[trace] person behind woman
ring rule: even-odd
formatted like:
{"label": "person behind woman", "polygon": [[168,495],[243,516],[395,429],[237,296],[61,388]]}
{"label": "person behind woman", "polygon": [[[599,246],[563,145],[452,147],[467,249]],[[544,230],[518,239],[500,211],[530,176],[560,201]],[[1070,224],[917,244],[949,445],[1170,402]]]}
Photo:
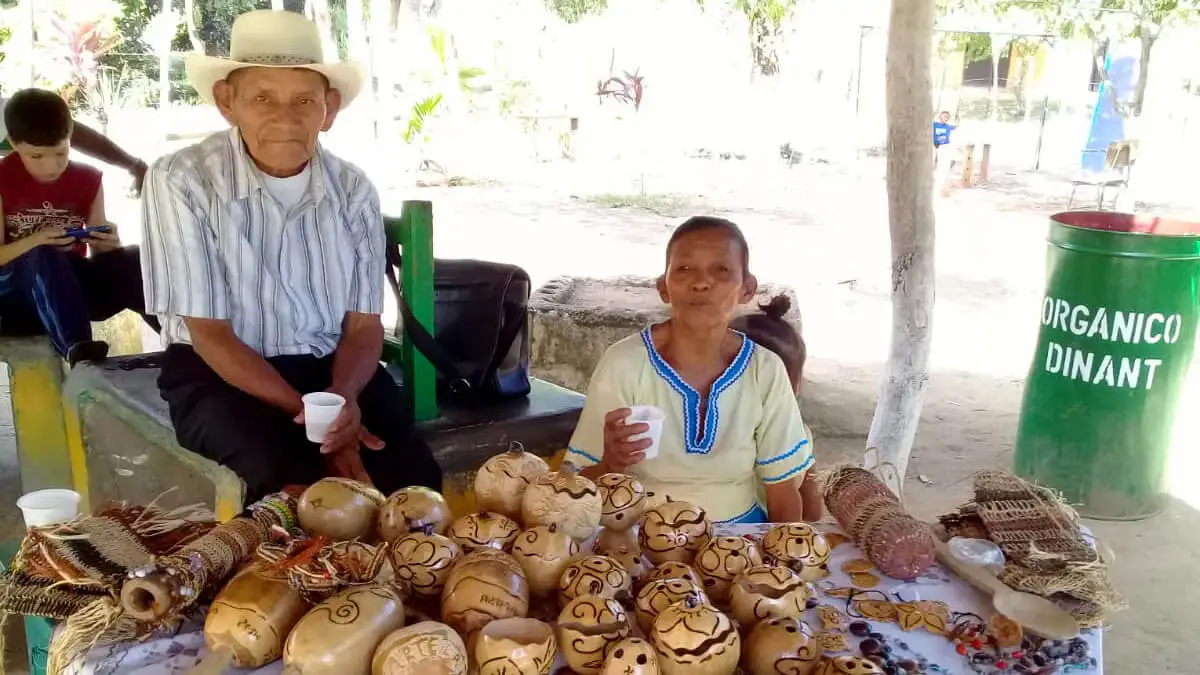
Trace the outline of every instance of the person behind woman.
{"label": "person behind woman", "polygon": [[[805,342],[798,329],[784,318],[791,307],[791,301],[785,294],[779,294],[766,303],[760,304],[758,312],[738,316],[731,323],[731,327],[742,332],[758,345],[770,350],[780,357],[785,366],[794,392],[799,396],[807,350]],[[805,520],[815,521],[823,516],[823,503],[812,471],[808,471],[800,487]]]}
{"label": "person behind woman", "polygon": [[[813,461],[809,441],[784,363],[776,354],[729,327],[737,307],[752,300],[758,283],[749,270],[749,248],[737,225],[717,217],[693,217],[678,227],[668,241],[665,272],[657,281],[659,295],[671,308],[670,319],[613,344],[599,361],[591,380],[584,409],[569,446],[567,459],[582,468],[583,475],[594,478],[612,471],[636,476],[649,491],[696,504],[706,510],[714,521],[733,522],[798,521],[805,517],[799,489]],[[647,459],[648,439],[631,440],[649,429],[645,423],[625,424],[634,405],[657,406],[665,415],[657,456]],[[758,502],[759,482],[765,483],[766,509]]]}

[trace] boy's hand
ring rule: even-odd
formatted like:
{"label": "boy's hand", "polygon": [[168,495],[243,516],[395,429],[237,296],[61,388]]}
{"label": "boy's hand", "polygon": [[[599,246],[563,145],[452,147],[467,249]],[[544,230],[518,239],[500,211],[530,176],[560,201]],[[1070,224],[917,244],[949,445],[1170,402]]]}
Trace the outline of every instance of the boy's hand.
{"label": "boy's hand", "polygon": [[120,242],[119,235],[114,228],[111,232],[92,231],[88,233],[87,239],[90,246],[95,253],[102,253],[114,250],[120,247]]}
{"label": "boy's hand", "polygon": [[42,228],[30,237],[35,247],[45,245],[52,246],[60,248],[73,246],[74,242],[73,238],[65,235],[65,231],[62,227],[52,226]]}

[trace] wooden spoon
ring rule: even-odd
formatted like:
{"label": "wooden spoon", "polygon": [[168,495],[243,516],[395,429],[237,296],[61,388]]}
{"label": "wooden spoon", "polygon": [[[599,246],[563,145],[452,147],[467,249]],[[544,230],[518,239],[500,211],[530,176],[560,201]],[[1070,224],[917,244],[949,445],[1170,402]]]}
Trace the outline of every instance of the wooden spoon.
{"label": "wooden spoon", "polygon": [[1068,640],[1079,635],[1079,625],[1071,614],[1046,598],[1028,593],[1016,591],[1007,586],[985,567],[962,560],[954,556],[945,542],[935,536],[936,556],[938,561],[979,590],[991,596],[995,610],[1020,624],[1027,632],[1043,638],[1055,640]]}

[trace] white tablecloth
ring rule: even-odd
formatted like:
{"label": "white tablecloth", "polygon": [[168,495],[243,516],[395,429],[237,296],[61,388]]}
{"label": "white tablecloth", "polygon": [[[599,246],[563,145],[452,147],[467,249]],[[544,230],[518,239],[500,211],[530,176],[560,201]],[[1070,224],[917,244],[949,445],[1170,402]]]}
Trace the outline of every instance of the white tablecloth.
{"label": "white tablecloth", "polygon": [[[200,619],[185,622],[178,632],[140,643],[93,648],[83,663],[68,671],[72,675],[182,675],[206,655]],[[899,592],[904,600],[941,600],[948,604],[952,612],[973,612],[987,619],[992,613],[989,601],[980,593],[938,564],[920,578],[911,582],[903,582],[885,577],[877,590],[889,593]],[[918,630],[906,633],[895,624],[872,621],[873,629],[887,636],[892,644],[902,640],[911,647],[911,653],[898,653],[897,658],[925,658],[951,675],[969,675],[973,672],[945,637]],[[848,541],[835,549],[830,563],[831,581],[837,586],[850,586],[849,579],[840,569],[843,562],[864,556],[852,542]],[[1094,630],[1083,634],[1098,665],[1085,673],[1102,675],[1102,634]],[[717,527],[720,534],[762,534],[769,525],[735,525]],[[280,675],[283,665],[277,662],[257,670],[229,670],[250,675]],[[822,598],[823,602],[845,610],[845,600],[837,598]],[[813,610],[806,619],[816,631],[822,625]],[[851,647],[857,643],[851,638]]]}

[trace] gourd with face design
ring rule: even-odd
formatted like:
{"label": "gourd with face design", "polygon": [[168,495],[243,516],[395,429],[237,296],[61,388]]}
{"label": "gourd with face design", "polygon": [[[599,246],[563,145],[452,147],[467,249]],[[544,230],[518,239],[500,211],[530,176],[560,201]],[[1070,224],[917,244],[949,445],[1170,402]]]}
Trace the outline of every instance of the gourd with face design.
{"label": "gourd with face design", "polygon": [[450,538],[432,533],[432,525],[429,532],[416,532],[397,539],[388,550],[397,585],[410,597],[440,598],[446,581],[454,564],[462,552],[459,545]]}
{"label": "gourd with face design", "polygon": [[744,627],[748,628],[760,621],[774,617],[787,617],[800,618],[804,616],[810,594],[810,587],[798,574],[789,568],[776,565],[763,565],[750,568],[736,579],[732,587],[730,598],[731,611],[735,619]]}
{"label": "gourd with face design", "polygon": [[484,548],[461,557],[451,570],[442,593],[441,608],[443,621],[466,636],[494,619],[526,616],[529,604],[529,587],[520,566],[511,555],[494,549]]}
{"label": "gourd with face design", "polygon": [[885,671],[872,661],[861,657],[853,656],[839,656],[823,661],[815,671],[815,675],[884,675]]}
{"label": "gourd with face design", "polygon": [[762,542],[763,552],[779,564],[789,567],[798,572],[805,581],[814,581],[828,575],[828,561],[832,550],[824,536],[808,523],[780,523],[770,528],[764,536]]}
{"label": "gourd with face design", "polygon": [[578,474],[576,466],[564,461],[559,471],[542,474],[529,485],[522,499],[522,509],[523,519],[526,527],[555,524],[560,530],[579,542],[591,537],[599,526],[601,514],[601,502],[597,487],[592,481]]}
{"label": "gourd with face design", "polygon": [[580,675],[599,675],[610,646],[629,637],[631,629],[627,613],[618,601],[613,599],[594,596],[581,596],[568,603],[559,614],[556,623],[556,630],[560,652],[569,667]]}
{"label": "gourd with face design", "polygon": [[531,591],[536,596],[543,597],[552,596],[557,593],[559,581],[567,567],[578,554],[580,549],[578,542],[559,530],[555,524],[547,526],[539,526],[531,528],[519,534],[512,548],[512,554],[521,566],[529,582]]}
{"label": "gourd with face design", "polygon": [[432,528],[432,533],[444,535],[452,519],[451,509],[442,495],[434,490],[421,486],[412,486],[398,490],[388,497],[384,504],[380,507],[378,525],[379,535],[382,540],[390,543],[407,534]]}
{"label": "gourd with face design", "polygon": [[649,568],[646,560],[639,550],[630,551],[625,549],[618,549],[605,554],[620,564],[629,575],[631,582],[631,588],[635,591],[642,587]]}
{"label": "gourd with face design", "polygon": [[643,553],[655,564],[671,561],[691,563],[699,549],[709,542],[712,537],[712,524],[703,508],[681,501],[669,501],[645,512],[639,524],[639,540]]}
{"label": "gourd with face design", "polygon": [[596,596],[621,600],[628,599],[631,591],[631,578],[622,565],[608,556],[590,555],[581,558],[569,564],[563,573],[559,583],[559,600],[564,605],[579,596]]}
{"label": "gourd with face design", "polygon": [[645,510],[646,506],[646,492],[640,481],[628,475],[617,473],[609,473],[600,477],[596,482],[602,500],[601,526],[614,531],[624,531],[634,526]]}
{"label": "gourd with face design", "polygon": [[750,631],[745,644],[746,662],[751,675],[807,675],[818,667],[821,651],[811,629],[800,618],[786,617],[776,617],[759,623]]}
{"label": "gourd with face design", "polygon": [[641,638],[631,637],[612,645],[609,650],[600,675],[659,675],[659,669],[656,655],[651,645]]}
{"label": "gourd with face design", "polygon": [[731,619],[714,607],[693,596],[662,610],[655,619],[650,634],[650,640],[658,657],[660,671],[665,675],[729,675],[737,669],[741,651],[740,636]]}
{"label": "gourd with face design", "polygon": [[636,621],[643,634],[649,634],[656,618],[666,608],[692,597],[703,603],[708,603],[708,598],[700,586],[689,580],[676,578],[659,580],[647,583],[640,591],[635,599],[634,608]]}
{"label": "gourd with face design", "polygon": [[335,541],[341,541],[357,539],[374,540],[376,520],[381,506],[385,501],[383,495],[376,489],[364,483],[346,478],[332,477],[322,479],[313,484],[302,493],[297,505],[297,514],[301,527],[309,534],[326,536]]}
{"label": "gourd with face design", "polygon": [[453,522],[447,532],[448,536],[456,542],[466,554],[482,548],[490,548],[503,551],[509,551],[520,530],[519,525],[512,519],[499,513],[482,512],[464,515]]}
{"label": "gourd with face design", "polygon": [[731,588],[735,579],[749,568],[762,564],[763,560],[756,544],[746,538],[733,536],[719,536],[712,539],[698,551],[694,565],[706,592],[712,600],[722,605],[729,601]]}
{"label": "gourd with face design", "polygon": [[508,451],[494,456],[485,462],[476,474],[474,482],[474,492],[480,510],[499,513],[515,520],[522,518],[521,509],[522,499],[527,488],[538,476],[549,472],[549,467],[543,459],[524,450],[520,443],[511,443]]}

